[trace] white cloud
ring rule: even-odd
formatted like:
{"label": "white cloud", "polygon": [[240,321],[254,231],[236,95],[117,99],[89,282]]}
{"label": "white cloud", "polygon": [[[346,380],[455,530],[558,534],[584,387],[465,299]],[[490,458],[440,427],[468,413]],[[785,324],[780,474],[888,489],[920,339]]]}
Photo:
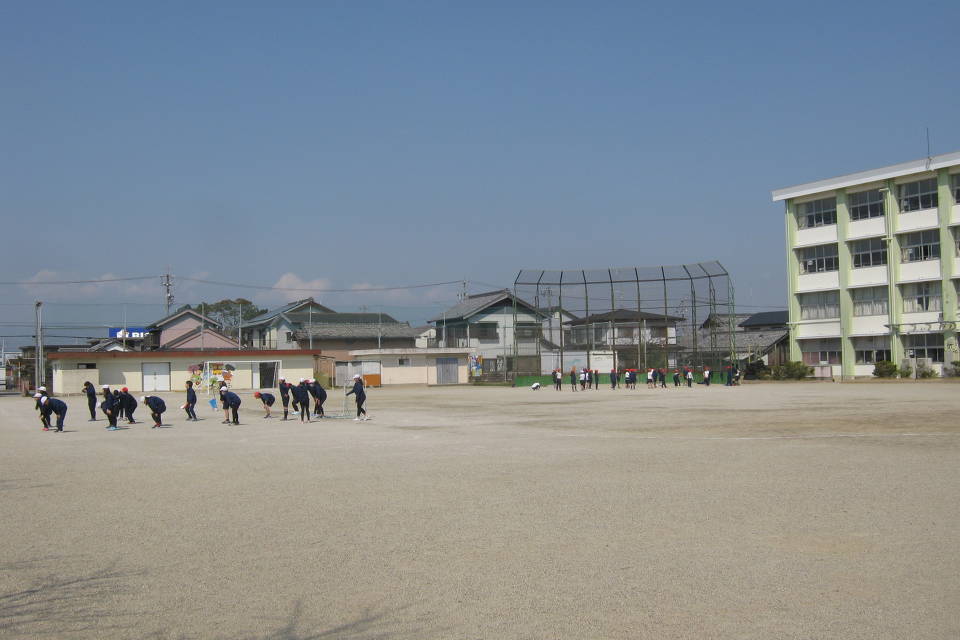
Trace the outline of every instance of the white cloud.
{"label": "white cloud", "polygon": [[[288,272],[281,275],[273,285],[277,290],[263,291],[255,295],[255,301],[259,304],[267,304],[275,306],[296,300],[311,297],[318,302],[323,303],[323,295],[321,291],[331,288],[331,282],[324,278],[319,278],[307,280],[294,273]],[[288,291],[282,289],[293,289]]]}
{"label": "white cloud", "polygon": [[140,301],[151,301],[152,297],[158,302],[162,302],[162,295],[159,283],[159,278],[146,280],[95,282],[87,282],[75,284],[40,284],[44,283],[81,280],[114,280],[122,276],[111,273],[106,273],[94,277],[63,273],[43,268],[19,286],[25,292],[35,299],[51,302],[99,299],[105,296],[118,301],[129,301],[133,299]]}

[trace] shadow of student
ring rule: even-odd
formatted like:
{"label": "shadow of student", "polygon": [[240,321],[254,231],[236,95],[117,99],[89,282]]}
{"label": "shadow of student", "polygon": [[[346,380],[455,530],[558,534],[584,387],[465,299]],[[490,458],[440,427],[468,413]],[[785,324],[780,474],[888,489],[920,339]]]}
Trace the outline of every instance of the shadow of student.
{"label": "shadow of student", "polygon": [[[136,621],[137,613],[119,613],[110,605],[126,579],[143,573],[116,570],[115,564],[93,572],[71,575],[55,570],[64,559],[55,555],[32,560],[0,564],[0,577],[7,583],[18,584],[17,588],[0,592],[0,637],[35,637],[43,635],[55,636],[91,632],[103,633],[107,631],[130,628]],[[23,574],[43,574],[19,585]]]}

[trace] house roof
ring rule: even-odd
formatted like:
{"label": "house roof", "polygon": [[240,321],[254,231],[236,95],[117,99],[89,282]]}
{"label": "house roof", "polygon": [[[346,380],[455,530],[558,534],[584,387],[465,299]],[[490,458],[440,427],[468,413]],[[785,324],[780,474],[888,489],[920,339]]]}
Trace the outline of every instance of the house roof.
{"label": "house roof", "polygon": [[788,321],[788,311],[784,310],[780,311],[771,311],[755,313],[738,325],[740,328],[746,328],[764,326],[786,325]]}
{"label": "house roof", "polygon": [[634,323],[638,321],[647,320],[674,322],[679,322],[684,320],[684,318],[660,313],[653,313],[623,309],[617,309],[612,311],[596,314],[591,314],[585,317],[564,322],[563,324],[573,326],[589,324],[609,322],[620,323]]}
{"label": "house roof", "polygon": [[182,309],[158,320],[148,325],[148,328],[160,328],[163,326],[184,315],[193,315],[200,319],[206,324],[208,324],[214,327],[219,327],[220,323],[205,316],[193,309]]}
{"label": "house roof", "polygon": [[300,307],[310,304],[314,304],[321,308],[325,313],[334,313],[333,310],[318,303],[311,297],[304,299],[295,301],[274,309],[269,310],[244,322],[244,327],[268,323],[283,314],[296,311]]}
{"label": "house roof", "polygon": [[201,328],[202,327],[197,327],[192,330],[182,334],[165,343],[162,348],[165,349],[176,349],[178,344],[181,344],[194,337],[199,335],[202,329],[204,334],[211,334],[219,337],[226,341],[231,343],[235,342],[233,339],[209,327]]}
{"label": "house roof", "polygon": [[314,324],[351,324],[362,323],[385,324],[399,324],[396,319],[385,313],[368,312],[360,313],[346,312],[342,313],[336,312],[317,312],[311,313],[302,311],[285,314],[290,320],[301,325]]}
{"label": "house roof", "polygon": [[528,303],[519,298],[515,298],[510,290],[504,289],[483,293],[470,295],[456,305],[448,309],[444,313],[428,320],[433,323],[444,321],[451,321],[468,318],[504,300],[509,300],[511,304],[516,300],[517,304],[537,313],[541,313]]}
{"label": "house roof", "polygon": [[422,332],[419,328],[411,327],[405,323],[382,324],[374,323],[331,323],[329,324],[317,324],[294,331],[293,335],[296,340],[307,340],[312,336],[316,338],[334,338],[341,339],[364,338],[415,338],[420,336]]}
{"label": "house roof", "polygon": [[701,328],[707,328],[714,324],[726,324],[729,318],[733,317],[733,321],[736,326],[741,326],[739,323],[746,320],[754,314],[746,313],[733,314],[721,313],[710,313],[701,325]]}

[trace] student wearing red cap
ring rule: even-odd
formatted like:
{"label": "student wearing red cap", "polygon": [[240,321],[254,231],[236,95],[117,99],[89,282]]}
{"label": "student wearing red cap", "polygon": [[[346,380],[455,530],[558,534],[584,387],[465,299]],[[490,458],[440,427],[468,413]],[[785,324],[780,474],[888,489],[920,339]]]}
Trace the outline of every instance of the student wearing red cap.
{"label": "student wearing red cap", "polygon": [[126,417],[129,424],[135,424],[134,413],[138,406],[136,398],[131,395],[127,387],[123,387],[120,391],[120,404],[121,410],[120,415]]}
{"label": "student wearing red cap", "polygon": [[275,402],[275,398],[271,393],[257,391],[253,394],[255,398],[260,399],[266,412],[263,418],[271,418],[271,407]]}

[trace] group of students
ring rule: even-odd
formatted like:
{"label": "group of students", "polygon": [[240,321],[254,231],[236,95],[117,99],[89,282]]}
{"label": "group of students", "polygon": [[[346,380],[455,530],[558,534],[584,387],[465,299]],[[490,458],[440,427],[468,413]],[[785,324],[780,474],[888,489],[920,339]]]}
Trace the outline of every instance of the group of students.
{"label": "group of students", "polygon": [[[599,389],[600,383],[600,374],[598,370],[582,368],[578,371],[576,367],[572,367],[569,372],[569,381],[572,391],[584,391],[588,389]],[[616,389],[621,386],[621,376],[623,381],[623,386],[628,389],[637,389],[639,371],[635,369],[627,369],[622,372],[616,369],[612,369],[609,374],[609,381],[611,389]],[[647,388],[667,388],[667,370],[663,368],[649,368],[646,372]],[[682,387],[685,383],[688,388],[692,388],[694,380],[694,367],[684,367],[682,370],[678,368],[673,370],[672,379],[674,387]],[[736,366],[726,366],[726,386],[734,386],[739,384],[740,372]],[[563,372],[559,369],[555,369],[552,373],[552,378],[555,390],[560,391],[563,386]],[[710,366],[704,366],[703,371],[703,383],[709,387],[713,378]],[[535,388],[539,388],[539,383],[535,383]]]}
{"label": "group of students", "polygon": [[[87,398],[91,421],[97,421],[97,407],[107,416],[108,423],[107,430],[114,431],[119,430],[118,419],[124,419],[130,424],[136,424],[134,413],[140,404],[125,386],[119,390],[111,390],[109,385],[102,385],[100,396],[91,382],[87,381],[82,388]],[[293,411],[300,414],[300,421],[308,424],[311,420],[311,398],[313,398],[313,416],[321,418],[325,417],[323,405],[327,398],[327,392],[316,379],[300,379],[299,384],[293,385],[280,378],[279,388],[283,409],[283,420],[288,420],[288,408],[292,400]],[[52,427],[52,416],[56,416],[55,431],[62,432],[68,405],[62,400],[49,396],[45,386],[39,386],[34,395],[36,409],[39,413],[43,431],[49,431]],[[221,382],[219,390],[220,402],[224,412],[224,424],[238,425],[241,398],[227,387],[226,382]],[[355,374],[353,387],[346,395],[354,395],[357,408],[356,421],[369,420],[364,405],[366,401],[365,387],[361,376]],[[162,415],[167,409],[163,399],[157,396],[144,395],[139,401],[149,408],[154,424],[151,428],[162,427]],[[186,402],[181,408],[186,412],[188,421],[199,421],[196,413],[197,395],[192,381],[186,381]],[[260,400],[265,410],[264,418],[271,418],[271,408],[277,399],[269,392],[255,391],[254,397]]]}

